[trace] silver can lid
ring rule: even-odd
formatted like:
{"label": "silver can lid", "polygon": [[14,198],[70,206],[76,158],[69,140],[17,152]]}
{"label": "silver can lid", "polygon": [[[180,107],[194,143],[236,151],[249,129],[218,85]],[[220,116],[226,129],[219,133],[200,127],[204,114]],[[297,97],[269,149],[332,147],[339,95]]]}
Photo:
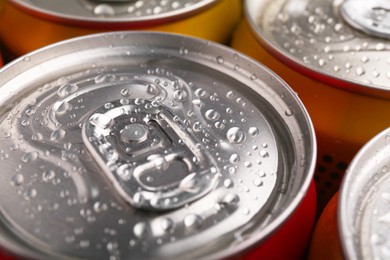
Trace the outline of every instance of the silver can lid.
{"label": "silver can lid", "polygon": [[342,184],[339,201],[339,229],[344,252],[347,259],[387,259],[390,257],[389,244],[390,238],[388,230],[390,223],[390,162],[389,158],[390,148],[390,128],[385,130],[376,136],[360,150],[353,160],[348,169]]}
{"label": "silver can lid", "polygon": [[25,9],[44,16],[46,18],[67,23],[84,25],[89,24],[100,24],[104,23],[112,26],[117,25],[125,24],[129,26],[141,27],[155,23],[164,23],[190,16],[191,14],[198,13],[218,1],[216,0],[123,0],[78,0],[56,1],[24,0],[11,0],[11,2]]}
{"label": "silver can lid", "polygon": [[252,27],[262,44],[276,56],[295,69],[307,75],[335,86],[365,94],[390,97],[389,91],[390,69],[390,50],[388,20],[388,1],[369,1],[349,0],[345,1],[323,0],[279,0],[275,1],[263,0],[258,1],[252,0],[246,0],[246,11]]}
{"label": "silver can lid", "polygon": [[20,58],[0,71],[0,112],[0,166],[2,170],[0,195],[1,215],[1,245],[12,249],[20,254],[41,258],[82,258],[161,259],[216,258],[234,255],[266,238],[289,217],[305,195],[311,181],[316,154],[316,147],[312,125],[306,111],[294,92],[274,74],[257,63],[231,49],[208,41],[176,35],[138,32],[119,32],[83,37],[48,47]]}

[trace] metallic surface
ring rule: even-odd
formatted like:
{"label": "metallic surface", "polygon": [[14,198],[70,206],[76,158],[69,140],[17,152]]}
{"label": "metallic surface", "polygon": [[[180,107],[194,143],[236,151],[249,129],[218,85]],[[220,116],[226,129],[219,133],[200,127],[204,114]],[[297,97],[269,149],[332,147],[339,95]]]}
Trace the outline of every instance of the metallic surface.
{"label": "metallic surface", "polygon": [[[53,43],[74,37],[106,31],[137,30],[164,31],[189,35],[223,43],[227,42],[230,38],[231,32],[241,16],[241,0],[197,1],[190,1],[193,5],[162,14],[148,15],[151,6],[157,5],[157,1],[138,1],[134,3],[142,11],[139,15],[146,15],[133,17],[113,19],[112,17],[102,16],[83,17],[84,16],[63,18],[66,7],[54,13],[50,13],[42,7],[33,5],[38,3],[50,5],[51,1],[39,1],[29,2],[0,0],[0,24],[12,24],[12,28],[8,26],[0,26],[0,39],[8,50],[16,56],[22,55]],[[66,6],[74,11],[77,6],[83,10],[79,3],[95,4],[97,1],[72,1],[66,1]],[[165,4],[172,4],[175,2],[169,1]],[[55,3],[53,8],[59,4]]]}
{"label": "metallic surface", "polygon": [[[342,1],[324,0],[314,0],[310,1],[300,0],[286,0],[270,1],[264,0],[262,1],[246,1],[248,15],[254,19],[250,21],[260,40],[269,50],[288,64],[300,71],[310,76],[325,82],[331,82],[336,86],[361,93],[379,96],[388,95],[390,74],[388,57],[390,46],[387,40],[371,36],[348,26],[340,14],[340,4],[343,10],[351,8],[349,2],[342,4]],[[372,5],[374,2],[369,1]]]}
{"label": "metallic surface", "polygon": [[[270,240],[271,235],[286,222],[307,194],[314,168],[316,149],[313,129],[306,111],[294,92],[273,73],[237,52],[208,41],[180,36],[145,32],[121,32],[90,36],[58,44],[20,58],[0,71],[0,95],[1,183],[1,245],[23,256],[42,258],[159,258],[168,259],[209,258],[213,259],[240,254],[259,243]],[[313,219],[308,210],[298,217],[301,222],[310,223]]]}
{"label": "metallic surface", "polygon": [[367,34],[375,37],[390,38],[390,18],[389,14],[390,8],[390,4],[388,1],[378,0],[371,1],[355,0],[348,0],[343,2],[340,9],[340,13],[343,19],[349,24],[359,30]]}
{"label": "metallic surface", "polygon": [[345,255],[347,259],[386,259],[389,257],[388,244],[389,238],[388,226],[390,222],[389,214],[390,210],[390,176],[389,172],[390,164],[389,158],[390,148],[390,129],[386,129],[375,137],[361,149],[348,168],[341,190],[338,210],[339,218],[340,235]]}
{"label": "metallic surface", "polygon": [[[383,88],[380,93],[376,90],[372,94],[372,88],[360,86],[357,94],[356,85],[350,86],[346,78],[341,89],[338,85],[342,82],[338,79],[331,80],[326,73],[322,76],[305,71],[290,60],[291,54],[283,57],[267,44],[267,39],[260,39],[264,35],[256,24],[256,20],[260,19],[257,14],[263,14],[262,7],[271,8],[273,4],[266,4],[270,1],[246,1],[246,17],[239,25],[233,37],[232,47],[253,57],[270,68],[283,78],[297,93],[307,108],[315,127],[318,145],[318,154],[317,167],[315,175],[319,210],[323,208],[327,202],[338,189],[343,175],[349,163],[361,147],[379,132],[388,127],[390,123],[388,116],[390,112],[389,91]],[[374,63],[378,60],[383,62],[387,50],[383,50],[373,59]],[[352,63],[348,65],[356,69],[363,63],[359,60],[357,65]],[[301,5],[297,5],[297,14],[304,10]],[[353,59],[359,52],[349,54],[348,59]],[[318,52],[320,56],[322,46],[320,41],[316,46],[320,46]],[[347,24],[343,24],[344,29],[352,30]],[[274,19],[265,15],[261,20]],[[302,48],[298,51],[303,51],[307,48]],[[386,65],[380,68],[386,70]],[[366,72],[365,77],[371,76]],[[269,14],[275,14],[275,10]],[[356,35],[362,35],[358,31]]]}
{"label": "metallic surface", "polygon": [[215,3],[219,0],[170,0],[160,1],[156,0],[120,1],[73,0],[68,0],[65,2],[57,2],[34,0],[9,0],[14,4],[31,11],[58,21],[75,23],[76,21],[80,23],[85,22],[97,23],[101,22],[108,23],[118,23],[154,22],[166,22],[166,20],[176,20],[182,18],[183,16],[187,17],[194,13],[199,12]]}

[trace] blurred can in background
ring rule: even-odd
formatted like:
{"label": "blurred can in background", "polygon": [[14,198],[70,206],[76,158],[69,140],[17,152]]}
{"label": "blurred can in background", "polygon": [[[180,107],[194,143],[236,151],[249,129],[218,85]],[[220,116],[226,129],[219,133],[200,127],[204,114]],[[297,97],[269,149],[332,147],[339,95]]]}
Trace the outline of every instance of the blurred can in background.
{"label": "blurred can in background", "polygon": [[87,36],[55,44],[21,57],[0,70],[0,141],[0,184],[0,220],[0,245],[22,257],[44,259],[186,259],[258,258],[303,259],[315,220],[316,199],[313,178],[316,155],[316,142],[312,123],[302,103],[289,86],[270,70],[235,50],[207,40],[172,34],[148,32],[114,32]]}
{"label": "blurred can in background", "polygon": [[309,260],[342,259],[388,259],[390,256],[390,237],[389,233],[390,217],[390,161],[389,157],[390,153],[390,128],[388,128],[369,141],[358,153],[349,166],[339,192],[335,194],[328,204],[325,208],[317,224],[312,240],[309,253]]}
{"label": "blurred can in background", "polygon": [[390,111],[390,51],[389,32],[386,28],[386,1],[368,1],[350,0],[344,1],[322,0],[280,0],[276,1],[262,0],[246,0],[245,5],[245,18],[240,24],[233,38],[232,46],[237,49],[257,59],[280,75],[296,91],[311,115],[316,132],[318,144],[318,159],[315,177],[318,196],[318,206],[320,210],[338,189],[343,175],[350,161],[360,148],[377,133],[388,127],[390,123],[388,115]]}
{"label": "blurred can in background", "polygon": [[223,43],[228,41],[232,31],[241,16],[241,0],[152,0],[148,1],[142,0],[73,0],[61,1],[19,0],[1,0],[2,10],[0,14],[0,39],[13,54],[17,56],[24,54],[46,45],[73,37],[99,32],[125,30],[145,30],[164,31],[189,35]]}

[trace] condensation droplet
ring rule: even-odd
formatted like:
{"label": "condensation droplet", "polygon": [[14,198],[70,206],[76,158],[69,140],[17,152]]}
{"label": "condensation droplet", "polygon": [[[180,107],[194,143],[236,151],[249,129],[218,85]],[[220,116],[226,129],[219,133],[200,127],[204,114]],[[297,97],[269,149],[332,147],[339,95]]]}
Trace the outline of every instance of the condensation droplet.
{"label": "condensation droplet", "polygon": [[11,180],[11,184],[14,186],[19,186],[23,184],[24,180],[24,176],[21,174],[17,174],[13,176],[12,176]]}
{"label": "condensation droplet", "polygon": [[31,162],[32,161],[33,161],[39,157],[39,153],[35,151],[34,152],[30,152],[25,154],[22,158],[22,162],[27,163]]}
{"label": "condensation droplet", "polygon": [[245,139],[246,137],[244,132],[241,128],[237,127],[231,127],[227,132],[226,137],[229,142],[235,144],[242,143]]}
{"label": "condensation droplet", "polygon": [[240,160],[240,156],[237,154],[232,154],[230,157],[229,161],[232,163],[238,163]]}
{"label": "condensation droplet", "polygon": [[65,137],[66,133],[66,131],[62,129],[58,129],[58,130],[53,131],[50,137],[50,140],[55,141],[56,141],[60,140]]}
{"label": "condensation droplet", "polygon": [[63,98],[67,96],[72,93],[76,92],[78,90],[78,86],[74,84],[67,84],[63,85],[58,89],[57,94],[59,97]]}
{"label": "condensation droplet", "polygon": [[147,226],[144,222],[140,222],[136,224],[135,225],[133,228],[133,232],[136,237],[140,239],[145,238],[147,234]]}
{"label": "condensation droplet", "polygon": [[212,109],[208,110],[207,110],[205,114],[206,119],[210,120],[211,121],[217,121],[220,117],[220,113]]}
{"label": "condensation droplet", "polygon": [[224,180],[224,186],[227,188],[232,188],[234,185],[233,181],[231,179],[228,179]]}
{"label": "condensation droplet", "polygon": [[46,182],[53,180],[55,176],[55,172],[52,170],[46,170],[48,171],[44,171],[42,174],[42,179],[45,183]]}
{"label": "condensation droplet", "polygon": [[231,193],[229,193],[225,195],[221,201],[224,204],[233,205],[238,203],[239,201],[239,196],[237,194]]}
{"label": "condensation droplet", "polygon": [[174,225],[174,223],[172,219],[168,218],[162,218],[160,221],[160,225],[163,230],[163,231],[167,232],[171,230],[172,230],[172,229]]}
{"label": "condensation droplet", "polygon": [[189,214],[191,215],[187,215],[184,219],[184,223],[185,227],[190,228],[198,228],[202,223],[202,219],[199,215],[193,214]]}
{"label": "condensation droplet", "polygon": [[257,136],[259,133],[259,129],[256,127],[250,127],[248,133],[249,131],[249,134],[253,136]]}

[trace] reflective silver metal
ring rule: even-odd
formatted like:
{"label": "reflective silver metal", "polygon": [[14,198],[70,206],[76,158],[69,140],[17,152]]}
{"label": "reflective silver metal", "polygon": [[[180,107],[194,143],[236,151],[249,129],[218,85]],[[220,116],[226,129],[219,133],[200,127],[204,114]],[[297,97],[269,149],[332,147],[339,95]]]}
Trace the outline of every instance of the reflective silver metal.
{"label": "reflective silver metal", "polygon": [[[246,0],[246,10],[252,29],[256,31],[255,34],[269,51],[291,67],[310,76],[338,87],[362,93],[378,96],[388,95],[390,75],[390,42],[386,39],[374,37],[350,26],[344,19],[340,13],[349,14],[356,20],[361,13],[352,9],[352,3],[356,3],[360,10],[370,11],[366,5],[375,5],[378,1],[365,1],[364,5],[359,5],[360,1],[308,0],[278,0],[274,1],[266,0]],[[386,30],[386,11],[383,16],[383,27],[377,26],[378,30]],[[379,12],[383,12],[387,5],[382,5]],[[375,12],[379,11],[374,7]],[[387,1],[379,1],[383,3]]]}
{"label": "reflective silver metal", "polygon": [[390,236],[388,230],[390,223],[390,162],[389,158],[390,150],[390,129],[386,129],[375,137],[360,150],[348,168],[347,173],[342,185],[339,201],[339,227],[341,239],[345,255],[347,259],[385,259],[389,258],[389,246]]}
{"label": "reflective silver metal", "polygon": [[376,37],[390,38],[390,2],[385,0],[373,0],[369,1],[359,0],[347,0],[342,3],[340,10],[342,16],[350,25],[363,32]]}
{"label": "reflective silver metal", "polygon": [[110,23],[118,23],[161,22],[174,20],[200,11],[219,1],[217,0],[135,0],[78,0],[56,1],[26,0],[9,0],[13,3],[38,13],[43,14],[46,18],[49,17],[59,20],[73,22],[79,22],[97,23],[101,22]]}
{"label": "reflective silver metal", "polygon": [[57,259],[181,259],[205,258],[213,259],[236,255],[268,238],[280,225],[286,221],[305,195],[312,178],[316,153],[316,147],[312,125],[306,111],[294,92],[272,72],[233,50],[211,42],[177,35],[137,32],[119,32],[84,37],[57,44],[27,55],[4,67],[0,73],[0,245],[25,257]]}

